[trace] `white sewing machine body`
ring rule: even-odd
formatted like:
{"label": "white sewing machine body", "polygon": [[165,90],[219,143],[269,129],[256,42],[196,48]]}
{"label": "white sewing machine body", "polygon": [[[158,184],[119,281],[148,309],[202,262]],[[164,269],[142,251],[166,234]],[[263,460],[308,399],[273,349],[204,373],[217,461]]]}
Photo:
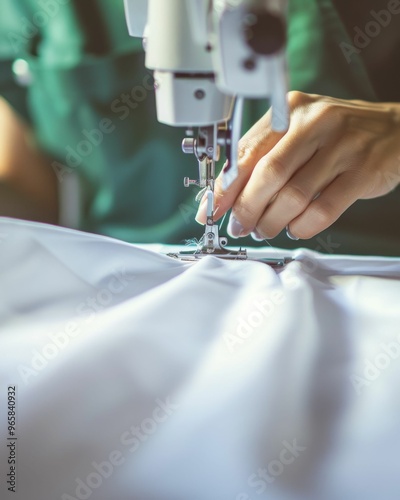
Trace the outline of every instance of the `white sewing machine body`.
{"label": "white sewing machine body", "polygon": [[[221,157],[221,148],[225,150],[226,161],[223,171],[223,186],[227,190],[238,175],[237,147],[241,134],[243,98],[266,98],[272,105],[272,128],[277,131],[286,131],[289,125],[285,52],[286,38],[286,1],[276,0],[158,0],[125,0],[126,16],[130,35],[142,38],[146,54],[145,65],[154,72],[158,121],[168,125],[186,127],[187,131],[182,146],[183,152],[197,156],[199,172],[198,179],[185,178],[185,186],[196,184],[207,193],[208,213],[204,236],[196,254],[202,256],[211,253],[219,256],[243,258],[244,253],[227,252],[224,248],[228,239],[219,237],[218,227],[214,222],[214,198],[215,164]],[[197,134],[192,128],[198,128]]]}
{"label": "white sewing machine body", "polygon": [[[253,98],[271,98],[284,107],[286,102],[285,35],[286,1],[272,0],[178,0],[125,0],[126,14],[129,32],[133,36],[143,38],[146,52],[146,67],[155,72],[158,121],[174,126],[206,126],[223,122],[231,118],[234,96]],[[258,37],[258,33],[250,33],[258,20],[264,29],[269,21],[271,30],[262,34],[264,42],[252,43],[251,36]],[[287,123],[281,123],[283,130],[287,129]],[[260,20],[263,15],[267,20]]]}

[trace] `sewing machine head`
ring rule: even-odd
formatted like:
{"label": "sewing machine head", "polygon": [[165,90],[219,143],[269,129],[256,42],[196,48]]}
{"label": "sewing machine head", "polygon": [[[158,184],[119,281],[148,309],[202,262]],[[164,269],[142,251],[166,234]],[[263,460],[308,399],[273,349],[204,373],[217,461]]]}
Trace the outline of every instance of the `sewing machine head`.
{"label": "sewing machine head", "polygon": [[214,198],[215,166],[224,149],[226,160],[223,172],[223,187],[227,190],[237,176],[237,147],[241,133],[243,98],[268,98],[272,105],[272,128],[282,132],[288,129],[289,117],[286,97],[287,87],[285,56],[286,31],[285,27],[286,1],[279,0],[124,0],[129,31],[132,36],[142,37],[146,53],[146,66],[154,71],[158,120],[163,123],[187,128],[187,135],[182,144],[183,153],[194,154],[198,163],[198,179],[184,178],[185,186],[198,185],[207,200],[207,222],[204,235],[195,253],[199,259],[203,255],[213,254],[227,258],[246,259],[246,251],[235,252],[226,250],[227,239],[219,236],[219,228],[214,222]]}

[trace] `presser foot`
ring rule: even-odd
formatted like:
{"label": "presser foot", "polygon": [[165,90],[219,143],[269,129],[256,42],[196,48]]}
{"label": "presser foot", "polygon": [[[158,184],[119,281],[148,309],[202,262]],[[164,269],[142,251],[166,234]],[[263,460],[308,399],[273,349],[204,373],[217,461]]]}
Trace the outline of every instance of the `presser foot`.
{"label": "presser foot", "polygon": [[[184,184],[187,187],[193,184],[197,185],[203,189],[202,193],[206,198],[207,203],[205,231],[195,250],[166,254],[170,257],[185,262],[196,262],[207,256],[212,256],[226,260],[249,260],[262,262],[272,267],[278,269],[284,267],[294,259],[289,257],[277,258],[249,258],[246,249],[233,250],[225,248],[228,242],[228,238],[219,236],[219,226],[214,223],[214,192],[215,164],[214,157],[209,157],[203,154],[203,149],[199,150],[199,146],[195,140],[185,138],[183,145],[184,152],[189,153],[194,152],[199,162],[199,181],[191,180],[185,177]],[[212,144],[208,142],[216,133],[216,128],[202,128],[202,137],[198,140],[200,145],[205,148],[204,144],[210,144],[206,150],[214,151]]]}
{"label": "presser foot", "polygon": [[200,260],[205,257],[209,256],[213,256],[219,258],[227,260],[247,260],[248,258],[246,250],[240,249],[237,251],[225,249],[216,250],[212,252],[208,252],[201,249],[202,250],[197,249],[193,251],[183,251],[176,253],[172,253],[166,254],[170,257],[183,261],[187,261],[191,262]]}
{"label": "presser foot", "polygon": [[212,223],[214,222],[210,218],[205,228],[205,232],[194,251],[184,251],[176,253],[171,253],[167,255],[169,256],[184,261],[195,261],[211,255],[220,258],[230,260],[247,260],[247,251],[242,249],[237,250],[230,250],[225,248],[228,242],[228,238],[219,236],[219,229],[218,225]]}
{"label": "presser foot", "polygon": [[218,258],[227,260],[248,261],[257,261],[268,265],[274,269],[283,269],[288,264],[294,260],[290,257],[274,258],[249,258],[245,249],[241,249],[238,251],[231,251],[227,250],[224,252],[221,251],[210,253],[195,251],[184,251],[176,253],[170,253],[166,256],[185,262],[195,262],[200,260],[203,258],[211,255]]}
{"label": "presser foot", "polygon": [[191,251],[183,251],[175,253],[170,253],[166,256],[185,262],[193,262],[198,261],[207,256],[212,256],[226,260],[236,260],[245,261],[243,260],[258,261],[264,263],[272,267],[277,269],[285,267],[285,266],[294,259],[289,257],[275,258],[261,258],[257,259],[249,257],[246,249],[233,250],[225,248],[228,242],[227,237],[219,237],[219,229],[217,225],[207,226],[207,229],[204,235],[199,242],[195,250]]}

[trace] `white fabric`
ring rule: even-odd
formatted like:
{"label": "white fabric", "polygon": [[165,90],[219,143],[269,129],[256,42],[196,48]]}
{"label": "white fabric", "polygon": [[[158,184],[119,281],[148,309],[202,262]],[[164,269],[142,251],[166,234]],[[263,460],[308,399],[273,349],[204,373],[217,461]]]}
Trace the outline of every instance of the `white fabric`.
{"label": "white fabric", "polygon": [[[317,500],[399,499],[400,493],[400,259],[327,256],[300,250],[294,253],[296,260],[279,274],[259,262],[221,261],[211,257],[193,265],[177,262],[159,253],[100,236],[33,223],[4,219],[0,220],[0,461],[1,471],[0,497],[24,500],[92,499],[101,500],[264,500]],[[17,384],[17,494],[7,492],[7,388]],[[252,252],[273,255],[273,249]]]}

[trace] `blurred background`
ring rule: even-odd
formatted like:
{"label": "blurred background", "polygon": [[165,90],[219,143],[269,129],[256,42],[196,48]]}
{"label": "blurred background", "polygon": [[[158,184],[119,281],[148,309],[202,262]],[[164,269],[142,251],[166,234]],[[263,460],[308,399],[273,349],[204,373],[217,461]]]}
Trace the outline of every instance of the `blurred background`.
{"label": "blurred background", "polygon": [[[139,243],[183,243],[188,239],[201,237],[202,229],[194,220],[197,209],[196,188],[184,189],[183,176],[196,176],[197,162],[182,153],[180,145],[185,131],[157,124],[152,75],[145,67],[141,40],[129,37],[125,23],[123,0],[3,0],[0,24],[0,215],[52,223]],[[288,53],[290,85],[292,89],[350,99],[356,98],[372,101],[396,101],[400,99],[400,71],[397,62],[400,45],[400,15],[375,17],[390,4],[396,12],[394,1],[294,0],[289,2],[288,27]],[[399,255],[400,231],[396,215],[399,209],[399,189],[384,198],[357,202],[330,228],[311,240],[292,243],[283,233],[269,244],[285,248],[305,247],[328,253]],[[247,130],[268,108],[268,102],[250,101],[246,106],[243,131]],[[258,245],[252,239],[239,242],[244,245]]]}

